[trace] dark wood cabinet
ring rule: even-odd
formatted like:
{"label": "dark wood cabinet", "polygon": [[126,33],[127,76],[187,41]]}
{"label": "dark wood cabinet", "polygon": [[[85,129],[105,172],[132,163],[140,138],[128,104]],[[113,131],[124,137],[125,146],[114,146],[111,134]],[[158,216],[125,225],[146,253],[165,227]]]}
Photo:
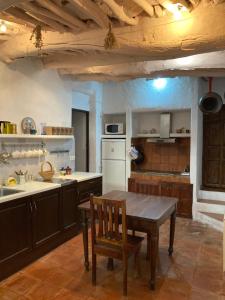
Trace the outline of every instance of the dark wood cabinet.
{"label": "dark wood cabinet", "polygon": [[128,183],[128,191],[146,194],[153,195],[158,195],[170,197],[174,197],[178,198],[177,211],[177,215],[183,217],[192,218],[193,188],[192,184],[172,182],[161,182],[155,183],[145,180],[146,181],[141,181],[137,179],[133,178],[129,178]]}
{"label": "dark wood cabinet", "polygon": [[9,260],[16,257],[21,255],[31,250],[32,246],[32,217],[30,203],[30,198],[25,198],[0,204],[0,264],[5,263]]}
{"label": "dark wood cabinet", "polygon": [[208,189],[221,190],[225,190],[225,105],[219,113],[213,114],[205,114],[203,117],[203,153],[202,176],[202,187]]}
{"label": "dark wood cabinet", "polygon": [[79,204],[84,202],[89,201],[91,192],[93,195],[97,196],[101,196],[102,194],[102,179],[100,176],[99,178],[95,178],[90,180],[83,181],[78,183],[78,200]]}
{"label": "dark wood cabinet", "polygon": [[61,227],[61,216],[60,189],[54,189],[54,190],[38,194],[32,197],[33,215],[33,239],[34,247],[38,247],[44,243],[48,243],[48,240],[53,238],[60,233]]}
{"label": "dark wood cabinet", "polygon": [[79,203],[89,200],[90,193],[100,196],[102,192],[102,178],[93,179],[81,182],[74,182],[71,184],[45,192],[37,194],[24,198],[12,200],[4,203],[0,203],[0,280],[19,270],[23,267],[50,251],[52,249],[73,237],[79,232],[80,226],[80,216],[78,210]]}
{"label": "dark wood cabinet", "polygon": [[78,200],[77,183],[73,183],[69,185],[62,187],[61,191],[62,205],[62,219],[63,229],[65,230],[76,229],[79,225],[79,214],[77,206],[78,206]]}

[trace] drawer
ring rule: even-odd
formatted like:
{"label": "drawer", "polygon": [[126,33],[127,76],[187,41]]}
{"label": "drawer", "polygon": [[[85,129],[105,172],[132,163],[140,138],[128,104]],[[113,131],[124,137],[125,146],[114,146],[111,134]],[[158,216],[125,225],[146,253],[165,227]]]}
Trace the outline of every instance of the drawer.
{"label": "drawer", "polygon": [[102,194],[102,186],[100,185],[98,185],[94,187],[89,190],[78,190],[78,202],[81,203],[88,201],[89,201],[90,197],[90,194],[94,194],[96,196],[101,196]]}
{"label": "drawer", "polygon": [[101,187],[102,185],[102,178],[100,177],[101,178],[97,178],[81,182],[78,183],[78,191],[91,191],[97,187],[95,186]]}

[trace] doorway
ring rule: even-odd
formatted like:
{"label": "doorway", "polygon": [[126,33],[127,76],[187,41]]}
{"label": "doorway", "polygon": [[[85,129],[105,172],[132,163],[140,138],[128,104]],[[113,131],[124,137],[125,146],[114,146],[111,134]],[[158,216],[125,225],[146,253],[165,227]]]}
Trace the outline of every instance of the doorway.
{"label": "doorway", "polygon": [[75,147],[75,171],[86,172],[90,171],[89,170],[89,112],[87,111],[72,109],[72,126],[74,127]]}

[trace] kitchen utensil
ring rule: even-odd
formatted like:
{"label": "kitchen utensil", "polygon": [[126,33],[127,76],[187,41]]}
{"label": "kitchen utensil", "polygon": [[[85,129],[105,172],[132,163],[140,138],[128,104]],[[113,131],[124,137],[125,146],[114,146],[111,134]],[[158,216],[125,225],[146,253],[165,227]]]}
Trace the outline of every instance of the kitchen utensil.
{"label": "kitchen utensil", "polygon": [[10,133],[9,124],[11,123],[8,121],[0,121],[0,133],[2,134],[6,134]]}
{"label": "kitchen utensil", "polygon": [[36,130],[36,125],[34,121],[31,117],[25,117],[22,121],[21,123],[22,131],[25,134],[30,134],[31,132],[31,130]]}
{"label": "kitchen utensil", "polygon": [[18,184],[25,184],[26,182],[26,175],[18,175]]}
{"label": "kitchen utensil", "polygon": [[[47,181],[51,180],[54,175],[54,170],[52,164],[48,161],[44,162],[41,165],[41,172],[40,170],[39,175],[45,180],[43,181]],[[46,165],[49,165],[50,169],[48,170],[44,170],[44,166]]]}

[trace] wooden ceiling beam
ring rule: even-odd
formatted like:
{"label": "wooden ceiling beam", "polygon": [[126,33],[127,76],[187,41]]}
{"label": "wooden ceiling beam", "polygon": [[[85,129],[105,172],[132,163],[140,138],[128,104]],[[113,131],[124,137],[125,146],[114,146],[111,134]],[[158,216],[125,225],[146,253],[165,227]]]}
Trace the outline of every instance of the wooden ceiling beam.
{"label": "wooden ceiling beam", "polygon": [[14,6],[23,2],[25,0],[0,0],[0,11],[6,10],[7,9],[14,5]]}
{"label": "wooden ceiling beam", "polygon": [[99,7],[96,3],[90,0],[69,0],[70,3],[77,8],[84,14],[95,22],[102,28],[108,28],[110,21],[108,17]]}
{"label": "wooden ceiling beam", "polygon": [[146,61],[148,57],[137,57],[125,55],[105,53],[104,52],[97,54],[92,52],[88,52],[85,54],[69,54],[65,52],[61,53],[49,55],[42,58],[43,63],[46,68],[53,69],[72,68],[78,66],[86,67],[97,66],[105,66],[113,64],[131,63],[135,62]]}
{"label": "wooden ceiling beam", "polygon": [[22,9],[15,7],[9,7],[5,12],[11,15],[24,21],[25,24],[29,25],[34,27],[35,26],[39,24],[41,24],[44,29],[46,24],[43,24],[45,23],[39,21],[25,13]]}
{"label": "wooden ceiling beam", "polygon": [[26,11],[26,13],[38,21],[42,22],[43,23],[44,23],[49,26],[54,30],[62,33],[68,31],[64,26],[59,23],[44,16],[37,13]]}
{"label": "wooden ceiling beam", "polygon": [[[221,50],[225,50],[225,17],[225,3],[212,7],[203,8],[199,7],[186,17],[178,21],[175,20],[171,17],[167,16],[158,19],[154,18],[145,18],[132,30],[133,27],[128,26],[120,28],[114,28],[113,31],[120,47],[107,52],[113,54],[126,54],[132,56],[146,56],[151,60],[168,59]],[[69,33],[60,34],[51,32],[47,32],[43,34],[43,42],[44,40],[43,50],[46,51],[79,50],[79,49],[91,51],[96,50],[104,51],[104,43],[106,31],[102,29],[92,30],[74,35]],[[15,37],[1,45],[0,50],[2,60],[15,59],[19,57],[36,55],[36,51],[35,47],[30,46],[29,34]],[[205,19],[209,24],[205,27]]]}
{"label": "wooden ceiling beam", "polygon": [[74,81],[88,81],[109,82],[107,81],[119,82],[129,80],[137,79],[139,78],[152,79],[160,77],[167,77],[165,78],[174,77],[188,76],[191,77],[225,77],[225,69],[216,70],[210,69],[202,69],[198,70],[165,70],[153,72],[150,74],[146,75],[140,74],[135,77],[133,77],[129,74],[125,74],[117,76],[98,73],[99,74],[73,74],[75,75],[68,74],[66,75],[60,74],[63,78]]}
{"label": "wooden ceiling beam", "polygon": [[153,7],[148,0],[131,0],[140,6],[149,16],[153,17],[154,15],[154,9]]}
{"label": "wooden ceiling beam", "polygon": [[87,29],[87,25],[83,22],[74,16],[68,13],[62,8],[58,6],[54,3],[48,0],[37,0],[36,2],[43,7],[46,8],[52,12],[57,15],[61,18],[65,19],[65,20],[73,25],[78,28],[83,29]]}
{"label": "wooden ceiling beam", "polygon": [[67,27],[75,30],[76,32],[77,30],[77,26],[75,26],[69,22],[68,22],[59,16],[58,16],[52,12],[45,8],[43,8],[39,6],[34,3],[30,2],[25,2],[21,4],[20,3],[20,7],[24,8],[23,9],[28,11],[32,13],[36,13],[41,16],[46,17],[52,20],[60,23],[63,25],[69,26]]}
{"label": "wooden ceiling beam", "polygon": [[176,59],[161,61],[157,61],[147,62],[149,61],[134,63],[127,63],[112,65],[86,67],[79,65],[63,68],[57,69],[61,75],[78,75],[82,74],[93,75],[104,74],[106,77],[109,76],[115,77],[128,76],[132,79],[142,77],[149,77],[157,75],[166,76],[199,76],[214,75],[221,76],[225,74],[225,51],[221,51],[219,52],[215,52],[204,54],[197,55],[189,57],[188,60],[184,59]]}
{"label": "wooden ceiling beam", "polygon": [[225,77],[225,68],[212,68],[182,69],[171,69],[153,70],[145,72],[138,70],[133,70],[133,73],[130,73],[129,70],[124,69],[123,72],[117,72],[116,69],[111,69],[109,66],[108,71],[99,68],[80,68],[78,67],[74,69],[66,69],[58,70],[59,74],[62,76],[100,76],[108,80],[110,78],[126,78],[125,80],[129,79],[146,78],[169,77],[183,76],[202,77]]}
{"label": "wooden ceiling beam", "polygon": [[[26,24],[24,24],[24,20],[23,20],[19,18],[6,13],[7,12],[1,12],[0,10],[0,19],[13,23],[21,25],[25,26],[24,25]],[[28,24],[27,22],[26,26],[33,28],[35,26],[32,24]]]}
{"label": "wooden ceiling beam", "polygon": [[126,24],[133,25],[137,25],[139,20],[138,17],[134,18],[129,17],[124,11],[123,7],[115,2],[114,0],[103,0],[110,8],[113,12],[118,18],[121,21],[125,22]]}

